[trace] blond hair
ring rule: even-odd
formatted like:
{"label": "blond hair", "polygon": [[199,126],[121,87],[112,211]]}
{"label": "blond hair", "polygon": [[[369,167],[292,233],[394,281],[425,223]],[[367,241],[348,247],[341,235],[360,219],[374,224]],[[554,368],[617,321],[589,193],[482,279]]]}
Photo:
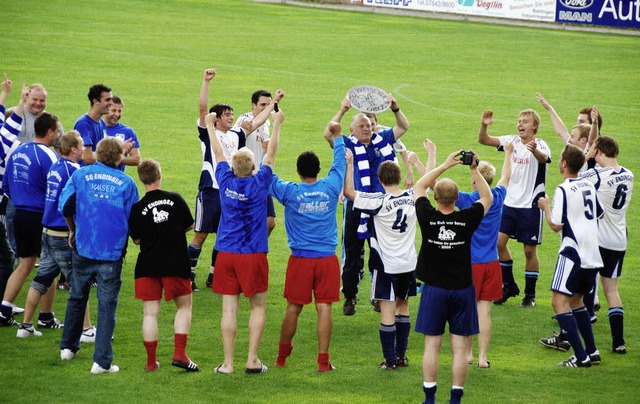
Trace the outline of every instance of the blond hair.
{"label": "blond hair", "polygon": [[101,140],[98,144],[95,152],[96,160],[106,165],[111,166],[117,166],[121,162],[123,155],[123,145],[121,140],[115,137],[106,137]]}
{"label": "blond hair", "polygon": [[480,174],[484,178],[488,185],[491,185],[495,176],[496,170],[496,169],[492,164],[488,162],[483,160],[478,165],[477,169]]}
{"label": "blond hair", "polygon": [[59,151],[62,156],[68,156],[71,152],[72,147],[78,148],[81,140],[82,140],[81,135],[77,130],[70,130],[61,136],[60,140]]}
{"label": "blond hair", "polygon": [[238,177],[247,177],[251,175],[255,167],[254,160],[254,153],[245,147],[243,147],[233,156],[232,160],[232,164],[233,170]]}

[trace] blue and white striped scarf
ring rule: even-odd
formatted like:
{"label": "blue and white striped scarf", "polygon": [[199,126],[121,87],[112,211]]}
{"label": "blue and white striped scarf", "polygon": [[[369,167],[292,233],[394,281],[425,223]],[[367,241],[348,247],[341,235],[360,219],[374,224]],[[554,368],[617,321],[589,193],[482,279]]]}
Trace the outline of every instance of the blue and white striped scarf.
{"label": "blue and white striped scarf", "polygon": [[[16,139],[22,128],[22,118],[14,112],[7,120],[6,122],[4,121],[5,107],[0,105],[0,178],[0,183],[1,183],[4,175],[7,161],[9,157],[13,152],[21,143]],[[0,186],[0,220],[4,220],[4,218],[6,208],[6,198],[3,191]]]}
{"label": "blue and white striped scarf", "polygon": [[[370,166],[366,150],[366,146],[356,139],[354,135],[350,135],[349,139],[354,145],[354,156],[355,162],[358,168],[360,180],[360,191],[365,192],[371,192]],[[378,149],[386,161],[397,161],[393,148],[382,136],[374,133],[371,139],[371,144]],[[367,224],[370,216],[365,213],[361,213],[359,226],[357,232],[358,238],[362,239],[366,239],[371,236]],[[377,173],[372,174],[377,175]]]}

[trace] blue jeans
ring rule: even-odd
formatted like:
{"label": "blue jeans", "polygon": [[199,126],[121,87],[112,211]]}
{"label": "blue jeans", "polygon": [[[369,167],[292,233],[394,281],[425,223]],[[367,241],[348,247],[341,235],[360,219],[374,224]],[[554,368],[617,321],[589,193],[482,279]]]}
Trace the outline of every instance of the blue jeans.
{"label": "blue jeans", "polygon": [[8,280],[13,271],[14,253],[10,246],[4,221],[0,220],[0,296],[3,296],[6,286]]}
{"label": "blue jeans", "polygon": [[40,262],[38,269],[37,274],[31,282],[30,286],[38,291],[42,294],[45,294],[61,271],[68,280],[72,269],[72,251],[68,244],[68,237],[62,237],[43,234],[41,241],[42,245],[41,249]]}
{"label": "blue jeans", "polygon": [[82,331],[85,310],[89,295],[92,279],[95,275],[97,283],[98,311],[98,323],[93,360],[105,369],[110,368],[113,358],[112,344],[111,340],[116,322],[115,314],[118,300],[118,296],[122,282],[121,274],[122,266],[122,259],[115,261],[99,261],[80,256],[77,251],[73,251],[73,268],[70,283],[70,291],[60,349],[69,349],[75,353],[80,349],[80,338]]}

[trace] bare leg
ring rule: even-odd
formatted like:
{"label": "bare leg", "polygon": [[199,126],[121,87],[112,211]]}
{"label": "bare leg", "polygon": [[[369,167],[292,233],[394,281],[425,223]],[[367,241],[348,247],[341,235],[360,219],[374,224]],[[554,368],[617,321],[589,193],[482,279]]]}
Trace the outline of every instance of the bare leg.
{"label": "bare leg", "polygon": [[498,246],[499,261],[505,261],[512,260],[512,256],[508,247],[509,236],[504,233],[499,233],[497,248]]}
{"label": "bare leg", "polygon": [[160,300],[152,300],[150,301],[143,301],[143,313],[142,332],[144,341],[158,341],[158,326],[157,321],[160,311]]}
{"label": "bare leg", "polygon": [[425,382],[435,383],[437,379],[439,362],[439,354],[442,343],[442,335],[437,336],[425,335],[424,340],[424,351],[422,365],[424,383]]}
{"label": "bare leg", "polygon": [[19,293],[26,279],[34,268],[37,258],[36,256],[32,257],[19,258],[19,263],[15,271],[10,276],[7,282],[3,300],[13,303],[13,302]]}
{"label": "bare leg", "polygon": [[609,278],[602,276],[601,280],[603,287],[603,291],[609,308],[616,307],[622,307],[622,302],[618,290],[618,278]]}
{"label": "bare leg", "polygon": [[83,330],[86,330],[92,327],[92,324],[90,318],[89,307],[89,303],[87,303],[85,311],[84,319]]}
{"label": "bare leg", "polygon": [[175,298],[174,301],[177,309],[174,322],[174,329],[175,333],[180,334],[188,334],[190,330],[191,323],[192,317],[192,294],[187,294]]}
{"label": "bare leg", "polygon": [[237,314],[239,299],[239,295],[222,295],[222,311],[221,326],[224,354],[224,363],[220,368],[220,372],[229,373],[233,372],[235,341],[237,326]]}
{"label": "bare leg", "polygon": [[297,329],[298,319],[301,312],[303,308],[303,305],[293,304],[295,303],[288,302],[284,319],[281,326],[280,341],[278,341],[282,344],[287,344],[291,343]]}
{"label": "bare leg", "polygon": [[258,352],[264,329],[266,317],[265,313],[266,309],[266,300],[267,292],[262,292],[256,294],[250,298],[251,312],[249,322],[249,343],[248,356],[246,364],[246,368],[255,369],[261,368],[262,364],[258,357]]}
{"label": "bare leg", "polygon": [[450,339],[452,354],[452,386],[464,386],[468,370],[467,361],[466,359],[467,347],[469,340],[470,340],[468,336],[462,336],[454,334],[451,334]]}
{"label": "bare leg", "polygon": [[316,309],[318,317],[317,324],[318,348],[318,353],[328,353],[332,331],[331,303],[316,303]]}
{"label": "bare leg", "polygon": [[33,324],[33,316],[42,296],[40,292],[30,286],[27,296],[25,304],[25,309],[24,313],[23,322],[29,324]]}
{"label": "bare leg", "polygon": [[480,332],[478,336],[478,349],[479,353],[478,360],[478,367],[483,368],[489,367],[489,362],[487,359],[487,353],[491,337],[492,324],[491,313],[491,301],[481,300],[477,302],[477,307]]}
{"label": "bare leg", "polygon": [[41,312],[46,313],[51,313],[53,308],[53,304],[57,287],[57,280],[54,280],[53,284],[49,287],[47,291],[40,300],[41,308]]}
{"label": "bare leg", "polygon": [[524,253],[526,262],[525,263],[525,270],[533,272],[539,272],[539,261],[537,253],[537,246],[529,244],[524,244]]}

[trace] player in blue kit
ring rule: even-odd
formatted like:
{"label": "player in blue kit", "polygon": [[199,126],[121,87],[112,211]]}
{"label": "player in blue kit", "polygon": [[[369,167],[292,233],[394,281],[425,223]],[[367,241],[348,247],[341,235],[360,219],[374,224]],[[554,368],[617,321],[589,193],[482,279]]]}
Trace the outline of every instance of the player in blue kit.
{"label": "player in blue kit", "polygon": [[55,142],[59,135],[59,122],[57,117],[48,113],[43,113],[34,123],[36,134],[34,141],[19,146],[9,157],[3,179],[2,186],[4,193],[12,200],[16,209],[14,221],[16,234],[17,254],[20,259],[18,266],[8,279],[0,311],[2,324],[15,323],[12,318],[12,305],[27,277],[34,267],[41,250],[42,221],[45,205],[45,199],[47,183],[47,174],[51,166],[57,159],[56,154],[50,148]]}
{"label": "player in blue kit", "polygon": [[121,141],[108,136],[98,143],[96,153],[97,162],[74,172],[62,191],[59,202],[59,209],[63,214],[70,230],[69,243],[74,246],[73,259],[73,272],[70,291],[65,318],[65,325],[60,346],[61,360],[71,360],[80,348],[80,341],[84,311],[89,295],[92,278],[96,277],[98,302],[98,325],[91,374],[119,372],[119,367],[112,364],[113,353],[111,340],[115,326],[115,313],[122,281],[121,274],[123,258],[126,251],[128,232],[128,220],[132,205],[138,201],[138,189],[132,178],[116,168],[123,156],[123,146]]}
{"label": "player in blue kit", "polygon": [[[84,149],[83,141],[78,131],[73,130],[63,135],[59,145],[60,157],[51,167],[47,175],[47,189],[44,214],[42,222],[43,228],[40,261],[36,276],[31,283],[27,296],[24,315],[24,320],[17,332],[17,338],[26,338],[32,336],[42,336],[41,332],[36,330],[32,322],[34,313],[38,305],[52,286],[56,277],[62,272],[68,280],[72,269],[72,251],[68,243],[69,229],[63,216],[58,210],[58,203],[61,192],[73,172],[80,168],[78,163],[81,159]],[[45,326],[53,322],[57,329],[61,324],[55,322],[54,313],[41,311],[39,315],[38,326]],[[55,286],[51,289],[55,291]]]}
{"label": "player in blue kit", "polygon": [[141,158],[140,153],[140,143],[134,130],[130,127],[121,123],[120,121],[124,107],[124,103],[120,97],[113,95],[112,99],[112,103],[103,119],[104,125],[104,133],[108,136],[116,137],[123,141],[123,146],[125,150],[125,154],[117,169],[124,171],[126,166],[138,166]]}
{"label": "player in blue kit", "polygon": [[[547,197],[539,198],[538,204],[545,213],[547,222],[554,232],[562,231],[558,258],[551,285],[552,295],[552,305],[558,322],[574,350],[574,355],[558,365],[570,367],[588,367],[601,361],[600,354],[596,347],[589,314],[582,300],[582,295],[594,287],[594,271],[603,265],[598,248],[598,227],[597,218],[602,215],[602,210],[598,202],[595,189],[591,183],[577,176],[585,160],[583,152],[579,147],[569,144],[563,149],[559,163],[559,167],[564,180],[555,190],[552,210]],[[584,347],[580,335],[584,340]]]}
{"label": "player in blue kit", "polygon": [[[297,161],[297,170],[301,183],[280,180],[275,173],[269,191],[285,208],[285,227],[291,252],[287,268],[284,296],[287,300],[286,312],[282,323],[277,358],[274,366],[286,366],[286,360],[293,348],[292,341],[297,329],[298,319],[304,305],[311,303],[313,293],[318,318],[317,323],[318,347],[318,371],[323,372],[335,369],[329,361],[329,348],[332,330],[331,304],[340,300],[340,268],[335,252],[338,241],[336,210],[345,175],[345,146],[341,134],[341,126],[337,123],[330,123],[329,127],[334,136],[333,163],[326,177],[319,180],[320,162],[316,154],[310,151],[300,154]],[[277,113],[276,120],[280,117],[281,113]]]}
{"label": "player in blue kit", "polygon": [[112,103],[112,94],[110,88],[102,84],[97,84],[89,88],[88,96],[90,103],[90,107],[89,111],[77,119],[74,125],[74,130],[77,130],[82,135],[85,147],[83,158],[84,164],[93,164],[96,160],[94,153],[98,143],[101,139],[105,137],[105,125],[101,118],[103,115],[107,114]]}
{"label": "player in blue kit", "polygon": [[[266,294],[268,287],[268,234],[266,216],[266,200],[272,177],[272,170],[279,137],[279,127],[274,128],[274,133],[260,169],[256,174],[252,174],[254,168],[253,153],[244,147],[232,157],[232,170],[216,130],[216,123],[221,119],[232,119],[225,115],[219,119],[216,112],[206,115],[205,120],[212,150],[217,162],[215,174],[220,190],[221,217],[215,247],[218,251],[216,276],[212,288],[213,292],[222,295],[222,314],[221,325],[225,362],[214,369],[218,373],[232,373],[236,331],[237,314],[240,293],[244,293],[251,303],[251,314],[249,322],[249,334],[248,355],[245,372],[250,374],[267,372],[267,368],[258,357],[258,351],[265,323],[265,312]],[[278,90],[273,101],[263,112],[266,116],[274,109],[274,105],[284,97],[284,91]]]}

